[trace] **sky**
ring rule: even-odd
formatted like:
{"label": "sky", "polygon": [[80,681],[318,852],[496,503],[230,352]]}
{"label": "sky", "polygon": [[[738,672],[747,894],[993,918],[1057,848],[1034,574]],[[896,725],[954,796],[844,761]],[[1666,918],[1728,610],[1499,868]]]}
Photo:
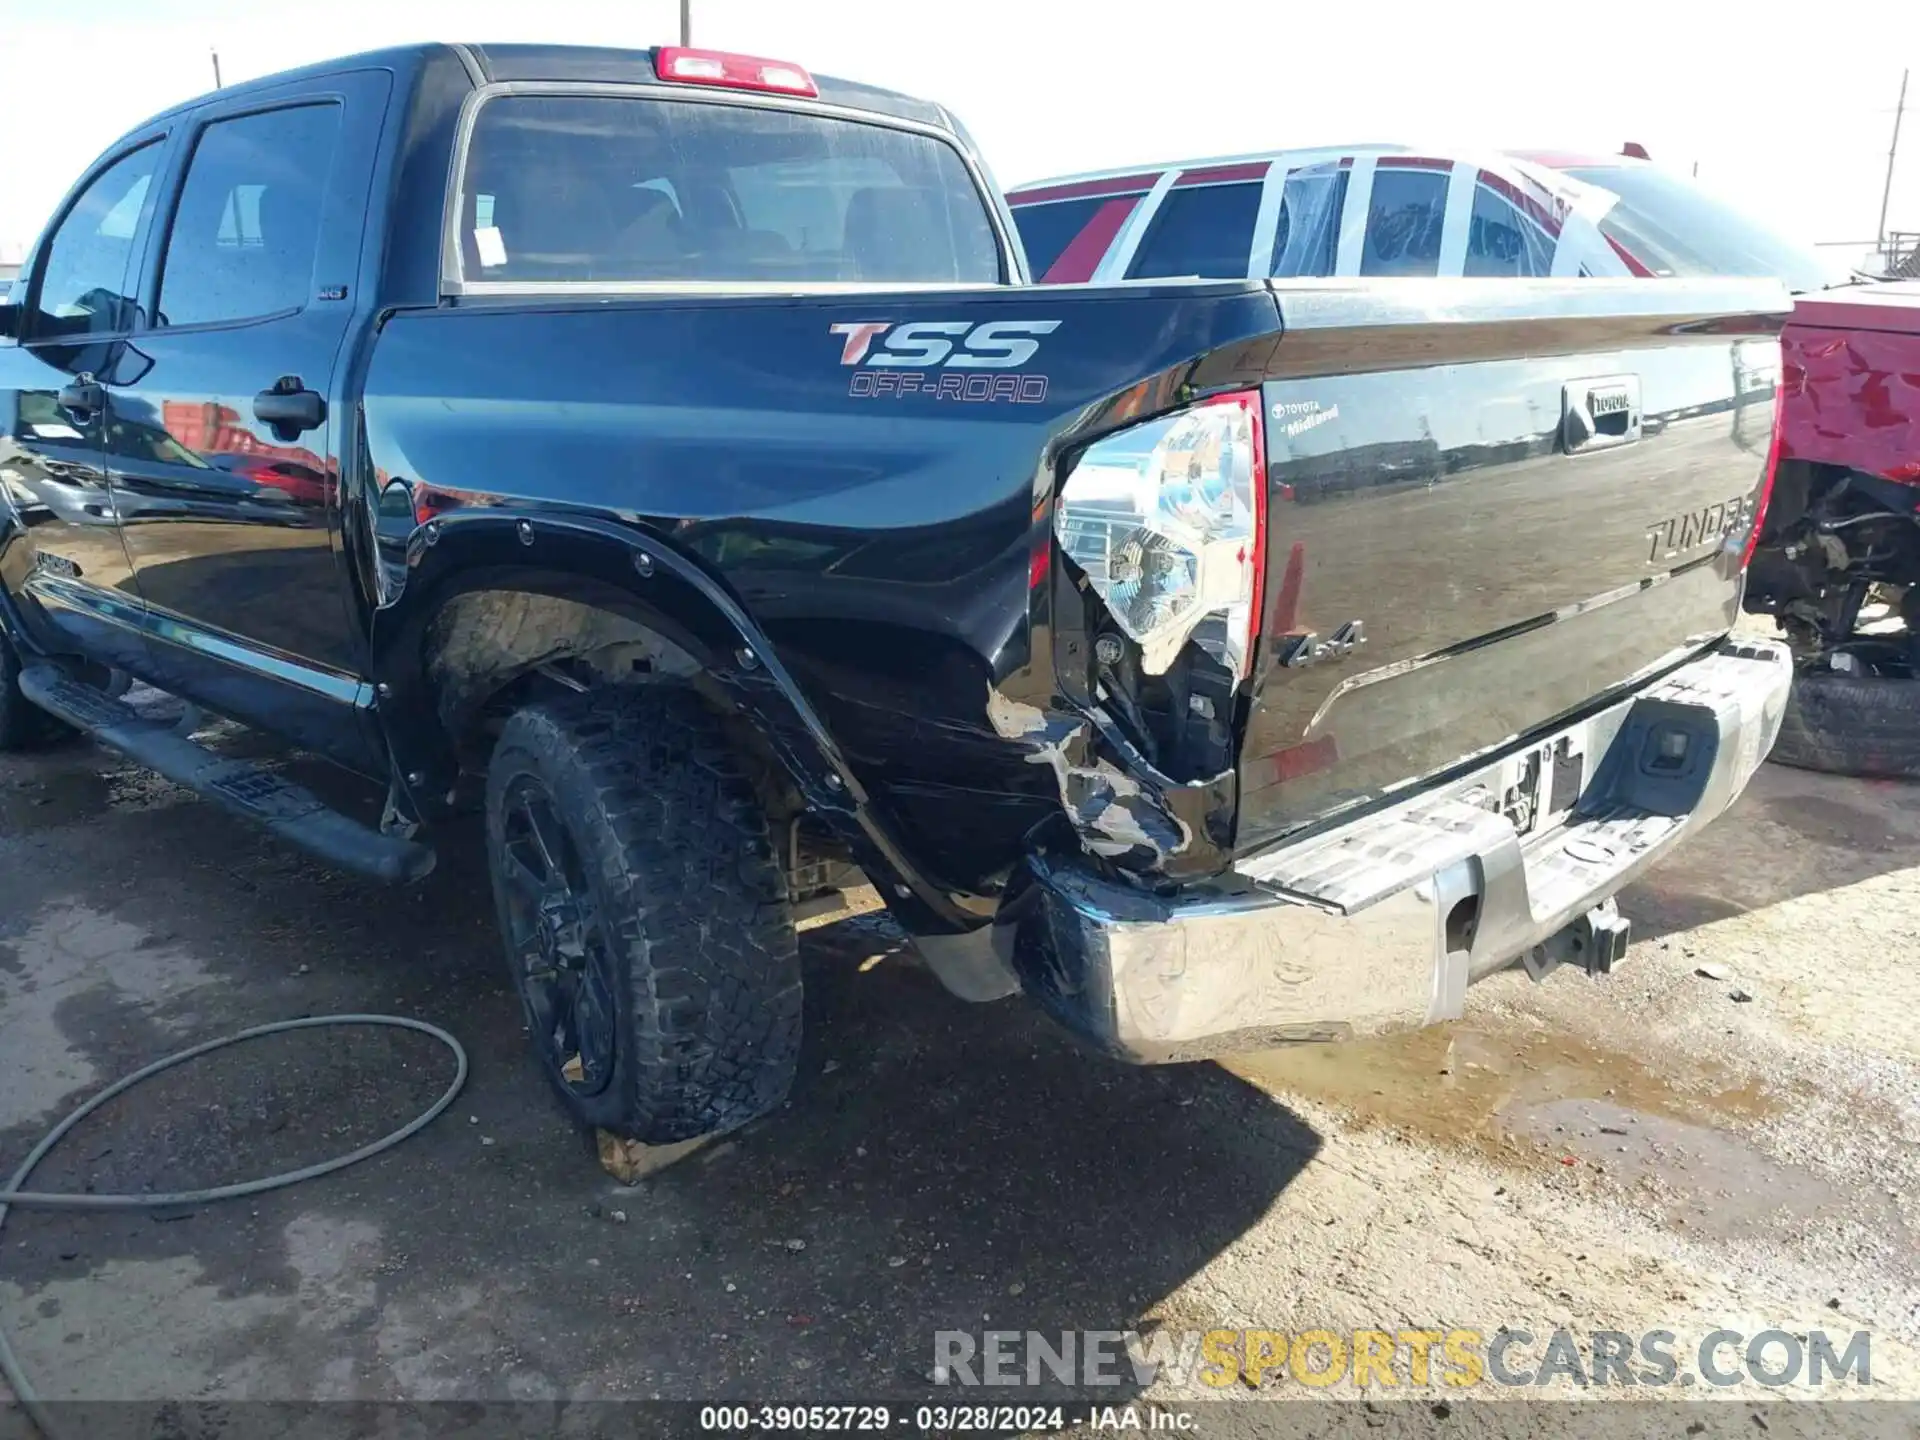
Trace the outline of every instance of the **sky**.
{"label": "sky", "polygon": [[[1770,30],[1760,9],[1719,0],[1588,0],[1566,6],[1366,0],[1306,5],[1288,0],[693,0],[694,44],[794,60],[814,70],[940,100],[964,119],[1003,185],[1095,168],[1310,145],[1379,141],[1614,152],[1631,140],[1803,242],[1873,240],[1902,67],[1920,68],[1920,7],[1881,6],[1865,12],[1779,7],[1792,31]],[[343,53],[417,40],[542,41],[641,47],[676,40],[677,0],[0,0],[0,262],[18,259],[77,174],[116,137],[151,114],[212,87],[211,46],[228,84]],[[1920,229],[1920,78],[1915,75],[1892,199],[1890,228]]]}

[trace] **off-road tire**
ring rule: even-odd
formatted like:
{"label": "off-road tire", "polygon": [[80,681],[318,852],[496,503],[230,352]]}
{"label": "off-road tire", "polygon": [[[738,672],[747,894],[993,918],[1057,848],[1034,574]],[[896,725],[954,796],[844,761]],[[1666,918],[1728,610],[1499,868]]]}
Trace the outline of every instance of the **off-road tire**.
{"label": "off-road tire", "polygon": [[1920,680],[1849,674],[1828,670],[1808,670],[1796,675],[1778,741],[1769,758],[1783,765],[1843,775],[1886,778],[1920,778]]}
{"label": "off-road tire", "polygon": [[646,1143],[672,1143],[738,1127],[778,1106],[790,1088],[801,1041],[802,994],[796,939],[783,870],[755,789],[714,714],[691,691],[669,686],[638,686],[543,701],[517,711],[504,725],[490,761],[487,790],[488,853],[498,913],[516,991],[525,998],[524,962],[514,952],[504,869],[506,796],[529,775],[549,790],[557,818],[575,847],[598,916],[614,1000],[612,1079],[598,1094],[583,1094],[562,1075],[541,1035],[532,1036],[537,1061],[576,1121]]}
{"label": "off-road tire", "polygon": [[71,735],[73,731],[61,721],[32,704],[21,691],[18,684],[20,661],[17,653],[3,631],[0,631],[0,752],[19,751],[45,747]]}

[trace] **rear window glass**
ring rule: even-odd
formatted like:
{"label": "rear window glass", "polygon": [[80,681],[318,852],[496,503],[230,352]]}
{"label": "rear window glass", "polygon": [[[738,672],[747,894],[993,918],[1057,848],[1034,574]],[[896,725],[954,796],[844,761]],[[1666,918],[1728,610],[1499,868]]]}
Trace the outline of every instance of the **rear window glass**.
{"label": "rear window glass", "polygon": [[1336,272],[1338,240],[1350,169],[1333,163],[1295,170],[1286,176],[1276,228],[1270,273],[1276,277],[1333,276]]}
{"label": "rear window glass", "polygon": [[1030,276],[1037,280],[1044,276],[1072,240],[1083,230],[1094,215],[1112,197],[1094,196],[1085,198],[1014,207],[1013,214],[1027,259]]}
{"label": "rear window glass", "polygon": [[1258,182],[1176,187],[1168,191],[1152,219],[1128,271],[1129,278],[1197,276],[1204,278],[1241,278],[1246,277],[1262,186]]}
{"label": "rear window glass", "polygon": [[1378,276],[1437,276],[1450,171],[1392,167],[1382,164],[1374,174],[1360,273]]}
{"label": "rear window glass", "polygon": [[1844,268],[1827,264],[1809,248],[1794,243],[1689,181],[1648,165],[1569,168],[1568,175],[1620,197],[1601,218],[1600,229],[1607,238],[1657,276],[1747,276],[1780,278],[1791,291],[1816,290],[1844,279]]}
{"label": "rear window glass", "polygon": [[612,281],[995,283],[1002,279],[999,253],[984,201],[956,149],[936,139],[881,126],[768,108],[616,97],[508,95],[487,102],[477,117],[466,161],[460,229],[464,275],[470,280],[579,282]]}

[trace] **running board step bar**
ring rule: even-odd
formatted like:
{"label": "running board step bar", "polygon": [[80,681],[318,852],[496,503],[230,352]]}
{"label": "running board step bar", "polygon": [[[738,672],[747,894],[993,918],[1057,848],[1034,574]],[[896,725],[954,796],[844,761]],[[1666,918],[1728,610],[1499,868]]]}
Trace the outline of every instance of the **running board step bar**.
{"label": "running board step bar", "polygon": [[172,723],[149,719],[100,689],[75,680],[55,665],[43,663],[23,667],[17,682],[27,699],[92,738],[328,863],[386,883],[401,883],[422,878],[434,868],[435,852],[424,844],[383,834],[335,810],[307,790],[254,763],[224,758],[181,734]]}

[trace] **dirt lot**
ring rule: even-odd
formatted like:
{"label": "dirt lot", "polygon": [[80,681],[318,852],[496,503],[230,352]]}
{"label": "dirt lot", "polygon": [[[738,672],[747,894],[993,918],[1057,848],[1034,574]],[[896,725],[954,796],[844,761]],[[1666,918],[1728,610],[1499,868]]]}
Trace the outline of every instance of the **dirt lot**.
{"label": "dirt lot", "polygon": [[[91,1218],[16,1212],[0,1238],[0,1317],[48,1397],[932,1398],[933,1333],[942,1329],[1506,1327],[1676,1331],[1685,1344],[1712,1329],[1871,1332],[1874,1394],[1920,1399],[1920,814],[1912,790],[1766,768],[1736,810],[1625,897],[1637,943],[1613,978],[1501,976],[1472,992],[1467,1021],[1391,1043],[1274,1053],[1232,1065],[1130,1070],[1084,1056],[1018,1002],[973,1008],[947,998],[880,921],[845,922],[807,937],[808,1037],[802,1076],[788,1109],[630,1190],[612,1182],[561,1120],[526,1063],[471,839],[452,842],[428,884],[389,894],[325,871],[233,824],[183,793],[81,745],[0,764],[0,1160],[10,1167],[68,1105],[108,1080],[193,1040],[296,1014],[359,1010],[417,1015],[450,1027],[472,1051],[473,1080],[452,1113],[396,1154],[294,1190],[202,1212]],[[369,1033],[284,1037],[217,1056],[118,1101],[43,1167],[39,1188],[167,1189],[263,1174],[347,1149],[413,1113],[445,1082],[443,1059],[426,1040]],[[1162,1375],[1153,1397],[1212,1394],[1191,1379]]]}

